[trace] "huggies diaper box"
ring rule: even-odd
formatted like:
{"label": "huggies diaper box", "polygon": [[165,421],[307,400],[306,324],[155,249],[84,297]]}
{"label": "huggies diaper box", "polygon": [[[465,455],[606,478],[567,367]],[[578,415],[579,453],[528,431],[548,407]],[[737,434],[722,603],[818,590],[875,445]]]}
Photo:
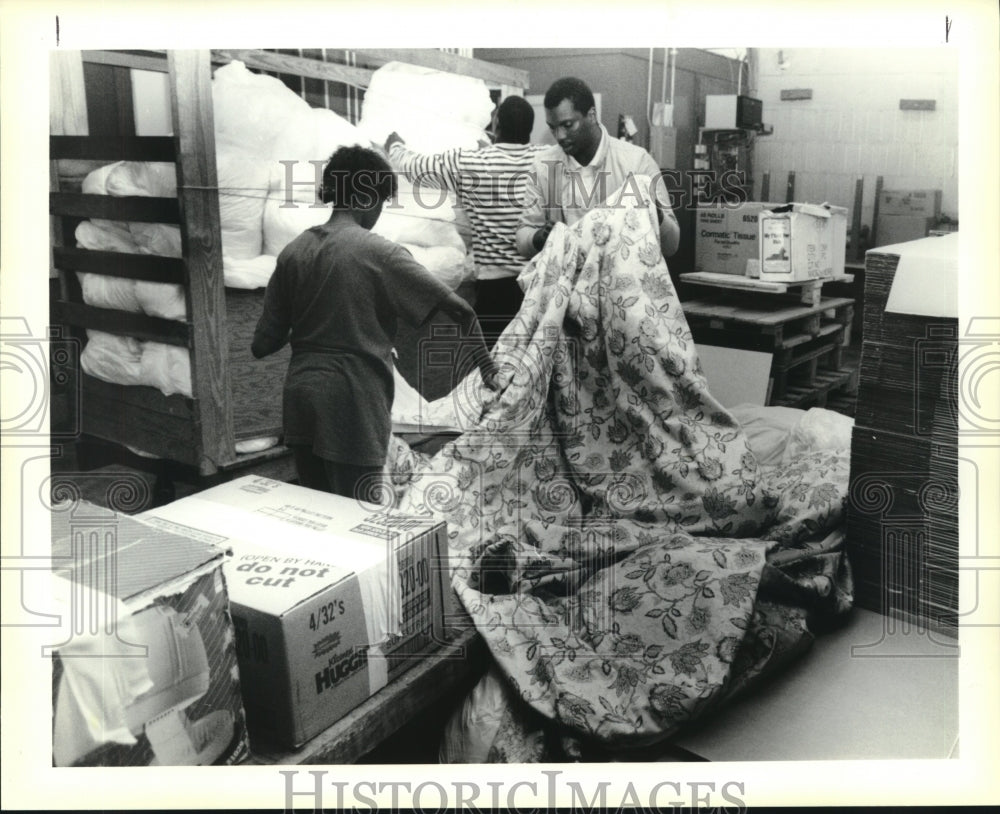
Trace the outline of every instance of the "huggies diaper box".
{"label": "huggies diaper box", "polygon": [[244,701],[250,732],[273,743],[296,747],[318,734],[444,642],[445,605],[452,600],[445,522],[431,518],[400,515],[381,507],[261,477],[246,476],[142,514],[143,521],[172,532],[212,542],[233,551],[224,568],[229,590]]}

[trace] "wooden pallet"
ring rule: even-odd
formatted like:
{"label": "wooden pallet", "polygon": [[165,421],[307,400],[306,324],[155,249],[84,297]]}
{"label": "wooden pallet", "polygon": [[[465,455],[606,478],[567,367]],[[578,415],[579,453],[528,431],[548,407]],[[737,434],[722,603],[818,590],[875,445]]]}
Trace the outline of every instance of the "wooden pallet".
{"label": "wooden pallet", "polygon": [[851,391],[845,389],[832,391],[828,394],[825,406],[828,409],[840,413],[849,417],[854,418],[857,411],[857,391]]}
{"label": "wooden pallet", "polygon": [[693,272],[680,275],[679,280],[685,283],[727,290],[769,295],[794,295],[805,305],[818,305],[822,297],[822,288],[825,283],[834,282],[853,283],[853,274],[844,274],[829,278],[813,278],[791,281],[771,281],[730,274],[711,272]]}
{"label": "wooden pallet", "polygon": [[843,348],[849,344],[854,313],[854,300],[849,298],[822,298],[814,305],[778,303],[765,303],[734,299],[730,294],[682,302],[695,341],[702,344],[758,350],[773,354],[767,404],[787,406],[824,406],[828,393],[840,389],[856,390],[857,371],[844,369]]}
{"label": "wooden pallet", "polygon": [[691,328],[726,333],[750,332],[766,338],[772,352],[805,343],[831,330],[830,324],[843,329],[842,344],[850,344],[850,327],[854,312],[854,300],[849,298],[821,298],[817,304],[774,307],[721,297],[685,301],[681,305]]}
{"label": "wooden pallet", "polygon": [[844,330],[843,326],[833,326],[838,330],[828,337],[789,349],[783,349],[776,354],[772,363],[771,376],[772,381],[771,400],[776,403],[785,399],[789,386],[802,387],[811,387],[815,385],[821,373],[836,372],[842,369],[843,347],[840,340]]}
{"label": "wooden pallet", "polygon": [[821,342],[826,346],[843,347],[848,327],[838,322],[822,322],[814,335],[806,334],[795,334],[785,337],[782,346],[775,349],[775,364],[786,368],[792,366],[801,356],[815,348],[817,344]]}
{"label": "wooden pallet", "polygon": [[803,409],[816,406],[825,408],[833,395],[849,395],[856,392],[858,383],[858,372],[856,368],[836,371],[818,371],[808,384],[788,386],[780,399],[772,399],[772,404],[776,406],[796,407]]}

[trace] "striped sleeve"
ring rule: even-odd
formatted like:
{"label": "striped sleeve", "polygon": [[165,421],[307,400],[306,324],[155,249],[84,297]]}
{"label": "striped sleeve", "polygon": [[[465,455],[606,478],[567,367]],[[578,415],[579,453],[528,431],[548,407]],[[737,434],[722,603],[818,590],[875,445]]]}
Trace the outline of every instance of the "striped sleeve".
{"label": "striped sleeve", "polygon": [[436,154],[421,154],[408,149],[400,142],[395,142],[390,148],[389,157],[395,167],[404,174],[411,183],[419,183],[434,188],[442,188],[454,193],[457,192],[458,166],[462,150],[456,149]]}
{"label": "striped sleeve", "polygon": [[515,247],[515,234],[525,203],[525,192],[534,174],[533,160],[541,148],[533,145],[501,144],[463,152],[460,157],[458,178],[459,202],[467,212],[473,228],[474,251],[481,275],[501,273],[515,275],[525,263]]}

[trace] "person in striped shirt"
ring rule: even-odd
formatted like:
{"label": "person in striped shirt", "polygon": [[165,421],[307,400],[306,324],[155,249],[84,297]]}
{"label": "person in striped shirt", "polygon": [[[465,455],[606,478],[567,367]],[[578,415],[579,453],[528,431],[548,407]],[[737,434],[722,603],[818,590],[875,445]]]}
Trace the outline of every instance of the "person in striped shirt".
{"label": "person in striped shirt", "polygon": [[387,138],[385,149],[394,166],[412,182],[452,191],[467,214],[473,230],[472,247],[476,268],[475,309],[490,348],[518,312],[524,294],[516,280],[525,263],[515,247],[514,236],[523,207],[524,192],[533,159],[542,146],[529,145],[534,119],[533,107],[521,96],[508,96],[493,113],[494,144],[481,145],[477,150],[455,149],[438,154],[422,155],[406,148],[403,139],[395,132]]}

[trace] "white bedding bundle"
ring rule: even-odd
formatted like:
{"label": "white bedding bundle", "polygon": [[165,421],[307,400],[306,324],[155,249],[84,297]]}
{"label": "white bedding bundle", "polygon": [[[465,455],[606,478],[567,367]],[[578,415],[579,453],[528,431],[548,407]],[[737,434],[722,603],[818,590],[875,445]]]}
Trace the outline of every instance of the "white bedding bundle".
{"label": "white bedding bundle", "polygon": [[[265,285],[274,269],[275,258],[261,254],[261,217],[269,165],[238,154],[219,152],[217,163],[225,281],[227,286],[252,289]],[[101,379],[122,384],[155,386],[166,395],[177,393],[192,395],[189,356],[185,348],[88,331],[88,343],[81,356],[82,370]],[[183,286],[84,273],[79,274],[84,303],[178,321],[187,318]],[[79,223],[75,235],[78,245],[87,249],[175,257],[182,257],[180,228],[168,224],[92,220]],[[83,193],[122,196],[176,197],[176,177],[173,163],[117,162],[94,171],[84,179]],[[226,194],[230,189],[239,189],[239,194]]]}
{"label": "white bedding bundle", "polygon": [[[483,82],[392,62],[375,73],[366,97],[361,126],[357,128],[330,110],[313,108],[276,78],[253,73],[237,60],[215,71],[212,89],[224,276],[227,287],[253,289],[266,285],[281,249],[305,229],[329,219],[329,206],[318,205],[315,184],[327,159],[341,145],[380,143],[395,128],[414,146],[431,151],[476,145],[493,106]],[[401,177],[398,201],[388,203],[375,231],[406,246],[421,263],[454,289],[472,274],[473,264],[457,225],[453,197],[432,190],[416,197],[410,184]],[[190,362],[187,349],[88,330],[88,342],[80,359],[85,373],[120,384],[155,386],[165,394],[191,395]],[[181,285],[146,282],[80,272],[84,303],[181,321],[186,318],[185,294]],[[88,249],[178,257],[182,256],[180,229],[167,224],[93,220],[80,223],[75,233],[78,245]],[[176,177],[174,163],[120,161],[94,170],[83,180],[83,193],[119,196],[176,197]],[[432,101],[437,112],[427,113]]]}
{"label": "white bedding bundle", "polygon": [[[366,93],[358,129],[368,141],[382,145],[390,133],[397,132],[411,149],[427,155],[458,148],[473,149],[486,138],[484,128],[488,124],[493,106],[488,90],[481,80],[391,61],[374,73]],[[456,207],[455,195],[420,184],[417,189],[404,177],[400,175],[398,200],[387,205],[373,231],[408,247],[415,258],[453,288],[473,276],[474,268],[468,249],[470,239],[463,215]]]}

